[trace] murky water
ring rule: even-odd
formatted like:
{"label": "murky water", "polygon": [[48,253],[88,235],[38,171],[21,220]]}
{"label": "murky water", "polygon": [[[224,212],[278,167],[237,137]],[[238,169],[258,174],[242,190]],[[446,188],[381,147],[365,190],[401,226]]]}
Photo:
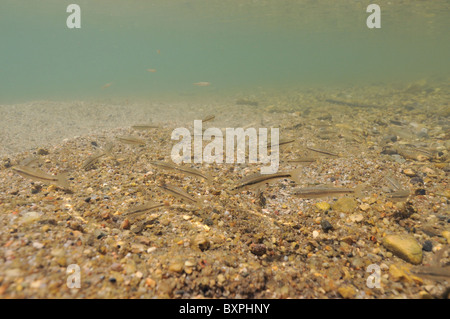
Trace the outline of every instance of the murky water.
{"label": "murky water", "polygon": [[[450,38],[449,34],[450,6],[449,1],[375,1],[381,8],[381,29],[369,29],[366,25],[366,3],[359,1],[259,1],[255,0],[223,1],[136,1],[76,1],[81,9],[81,29],[67,29],[67,6],[74,1],[48,1],[0,0],[0,103],[18,103],[36,100],[132,99],[151,99],[162,97],[178,99],[216,95],[224,95],[264,88],[268,89],[370,83],[414,82],[426,78],[445,78],[449,75]],[[195,86],[199,82],[209,82],[210,86]]]}

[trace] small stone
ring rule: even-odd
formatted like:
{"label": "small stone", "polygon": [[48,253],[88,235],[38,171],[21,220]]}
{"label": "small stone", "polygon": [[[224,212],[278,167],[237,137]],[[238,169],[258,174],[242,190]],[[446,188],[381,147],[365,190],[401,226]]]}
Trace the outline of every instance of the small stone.
{"label": "small stone", "polygon": [[174,262],[170,264],[168,270],[169,268],[169,271],[180,273],[183,271],[184,264],[181,262]]}
{"label": "small stone", "polygon": [[314,230],[312,234],[313,238],[317,238],[319,236],[319,232],[315,230]]}
{"label": "small stone", "polygon": [[331,209],[331,205],[329,203],[325,202],[318,202],[320,203],[316,203],[315,206],[319,209],[323,211],[327,211]]}
{"label": "small stone", "polygon": [[327,220],[322,220],[321,222],[321,226],[325,233],[326,232],[327,232],[333,229],[333,227],[329,221]]}
{"label": "small stone", "polygon": [[38,149],[37,154],[38,155],[43,155],[41,156],[45,155],[48,155],[49,153],[49,151],[45,149],[42,148]]}
{"label": "small stone", "polygon": [[33,242],[33,247],[39,249],[43,248],[44,246],[44,244],[37,242]]}
{"label": "small stone", "polygon": [[370,209],[370,205],[365,203],[364,203],[360,205],[359,208],[364,211],[366,211]]}
{"label": "small stone", "polygon": [[250,251],[254,254],[258,256],[261,256],[265,254],[266,252],[266,246],[263,244],[251,244],[250,247]]}
{"label": "small stone", "polygon": [[338,292],[343,298],[348,299],[354,298],[356,294],[356,290],[351,286],[344,286],[339,288],[338,287]]}
{"label": "small stone", "polygon": [[125,230],[130,228],[130,223],[128,219],[126,219],[128,218],[124,219],[120,226],[121,229],[125,229]]}
{"label": "small stone", "polygon": [[417,176],[416,175],[416,174],[412,169],[408,168],[404,170],[403,171],[403,172],[406,176],[411,177]]}
{"label": "small stone", "polygon": [[353,222],[361,222],[364,218],[364,216],[360,214],[358,214],[350,216],[350,220]]}
{"label": "small stone", "polygon": [[427,252],[431,252],[433,247],[433,245],[432,241],[428,240],[427,240],[423,243],[422,247],[422,251],[423,250]]}
{"label": "small stone", "polygon": [[448,241],[446,242],[450,244],[450,231],[444,231],[443,230],[442,235],[442,236]]}
{"label": "small stone", "polygon": [[387,235],[383,240],[383,246],[389,250],[394,254],[399,257],[408,262],[416,265],[421,263],[423,257],[422,252],[422,248],[415,239],[415,238],[409,235],[397,235]]}
{"label": "small stone", "polygon": [[196,247],[203,251],[209,249],[210,245],[210,242],[204,235],[200,234],[196,236],[191,240],[191,244]]}
{"label": "small stone", "polygon": [[218,285],[222,285],[226,280],[225,276],[223,274],[219,274],[217,277],[217,282],[220,284]]}
{"label": "small stone", "polygon": [[345,213],[352,213],[357,206],[357,204],[356,200],[350,197],[340,197],[332,206],[333,210]]}

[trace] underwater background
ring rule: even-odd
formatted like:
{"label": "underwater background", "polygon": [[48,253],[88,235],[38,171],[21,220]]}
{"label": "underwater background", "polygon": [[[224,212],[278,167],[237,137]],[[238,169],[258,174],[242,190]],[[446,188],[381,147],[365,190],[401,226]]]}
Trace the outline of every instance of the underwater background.
{"label": "underwater background", "polygon": [[[259,1],[255,0],[207,1],[200,0],[150,1],[129,0],[125,1],[76,1],[81,9],[81,29],[68,29],[66,7],[74,1],[50,1],[0,0],[0,103],[21,103],[34,100],[139,99],[154,99],[163,98],[183,100],[193,97],[218,96],[253,90],[281,90],[296,87],[312,87],[383,83],[383,84],[446,79],[450,71],[449,1]],[[371,2],[381,6],[381,29],[368,29],[366,8]],[[192,83],[208,82],[208,86],[200,87]]]}

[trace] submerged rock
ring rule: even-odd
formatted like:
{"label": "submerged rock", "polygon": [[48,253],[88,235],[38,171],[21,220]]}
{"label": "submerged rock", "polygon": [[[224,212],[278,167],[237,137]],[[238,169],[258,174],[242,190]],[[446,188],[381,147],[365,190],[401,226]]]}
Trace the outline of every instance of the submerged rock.
{"label": "submerged rock", "polygon": [[422,251],[422,247],[412,236],[408,235],[397,235],[387,235],[383,240],[383,246],[385,247],[398,257],[412,264],[416,265],[421,263],[423,256]]}

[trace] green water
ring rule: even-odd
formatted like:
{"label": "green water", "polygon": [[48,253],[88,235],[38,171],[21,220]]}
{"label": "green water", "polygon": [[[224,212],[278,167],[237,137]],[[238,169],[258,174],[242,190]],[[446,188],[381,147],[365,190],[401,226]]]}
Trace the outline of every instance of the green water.
{"label": "green water", "polygon": [[[348,85],[370,83],[412,82],[426,78],[447,78],[450,68],[449,1],[269,1],[244,0],[150,1],[127,0],[89,1],[48,1],[0,0],[0,103],[16,103],[34,100],[69,100],[125,98],[148,99],[166,97],[177,99],[218,94],[224,95],[264,88],[288,88],[298,86]],[[366,8],[369,3],[378,3],[381,8],[381,29],[368,29],[366,25]],[[66,8],[71,2],[81,6],[81,29],[68,29]],[[194,86],[195,82],[211,82],[207,87]]]}

